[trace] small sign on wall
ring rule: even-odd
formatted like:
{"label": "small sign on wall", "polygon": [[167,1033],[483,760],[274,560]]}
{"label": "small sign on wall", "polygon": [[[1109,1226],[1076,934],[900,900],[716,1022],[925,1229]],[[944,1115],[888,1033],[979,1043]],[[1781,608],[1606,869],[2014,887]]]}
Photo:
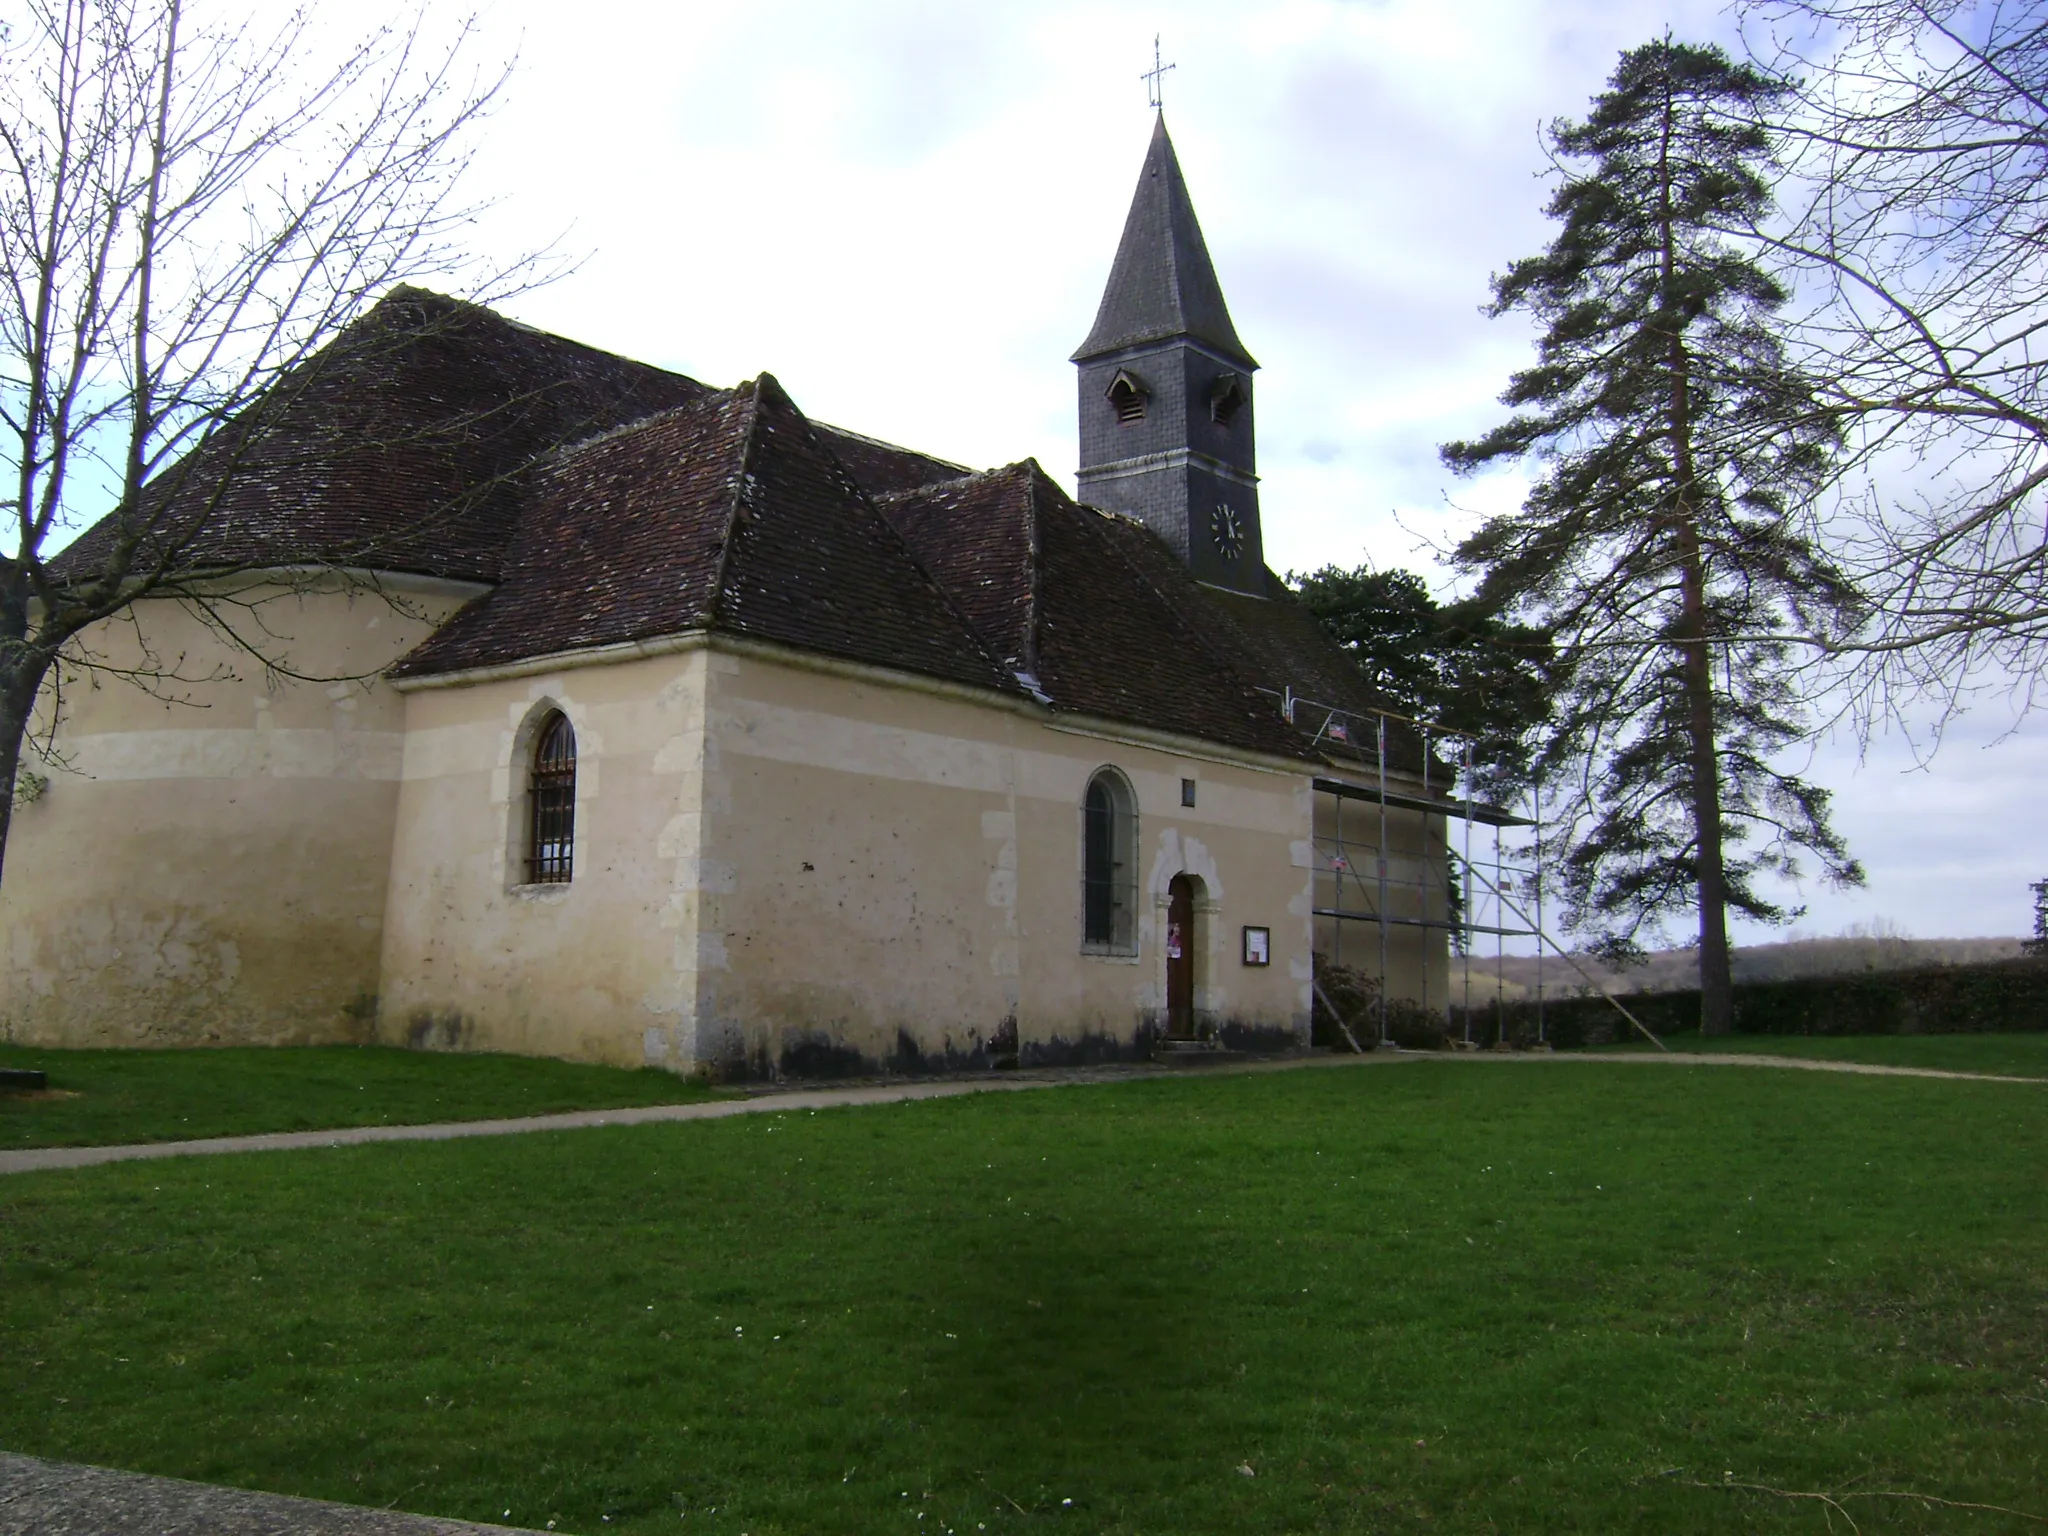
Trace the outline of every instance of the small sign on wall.
{"label": "small sign on wall", "polygon": [[1268,966],[1270,962],[1270,929],[1266,927],[1255,927],[1247,926],[1242,929],[1242,963],[1246,966]]}

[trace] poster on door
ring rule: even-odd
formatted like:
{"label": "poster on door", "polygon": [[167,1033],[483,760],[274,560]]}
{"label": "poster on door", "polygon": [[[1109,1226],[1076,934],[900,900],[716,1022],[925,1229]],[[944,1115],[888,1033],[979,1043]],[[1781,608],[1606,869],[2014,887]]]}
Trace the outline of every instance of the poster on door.
{"label": "poster on door", "polygon": [[1183,948],[1181,925],[1177,922],[1169,922],[1167,934],[1167,959],[1178,960],[1182,958]]}

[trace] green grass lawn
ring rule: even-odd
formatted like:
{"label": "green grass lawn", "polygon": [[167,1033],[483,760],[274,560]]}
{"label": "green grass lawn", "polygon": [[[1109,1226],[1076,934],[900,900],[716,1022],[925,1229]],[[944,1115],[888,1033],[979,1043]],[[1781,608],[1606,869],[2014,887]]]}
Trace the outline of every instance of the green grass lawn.
{"label": "green grass lawn", "polygon": [[[1663,1035],[1664,1044],[1674,1051],[1775,1055],[1896,1066],[2048,1078],[2048,1033],[2021,1033],[1832,1037],[1749,1035],[1703,1038],[1696,1032]],[[1656,1048],[1639,1039],[1631,1044],[1600,1049],[1654,1053]]]}
{"label": "green grass lawn", "polygon": [[1826,1531],[1823,1508],[1728,1486],[1835,1492],[1864,1532],[2037,1530],[2014,1517],[1852,1495],[1901,1491],[2048,1512],[2048,1092],[2025,1086],[1697,1068],[1508,1067],[1432,1060],[1242,1077],[1170,1079],[690,1124],[121,1165],[0,1180],[0,1447],[355,1502],[576,1531],[781,1533]]}
{"label": "green grass lawn", "polygon": [[0,1094],[0,1149],[176,1140],[266,1132],[479,1119],[686,1101],[711,1095],[676,1075],[499,1055],[431,1053],[372,1047],[187,1049],[183,1050],[48,1050],[0,1044],[0,1068],[39,1068],[48,1073],[49,1095]]}

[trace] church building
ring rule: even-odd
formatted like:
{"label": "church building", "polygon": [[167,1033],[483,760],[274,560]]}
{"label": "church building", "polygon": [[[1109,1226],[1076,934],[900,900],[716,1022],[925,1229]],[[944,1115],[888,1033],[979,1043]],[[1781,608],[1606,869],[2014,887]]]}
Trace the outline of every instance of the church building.
{"label": "church building", "polygon": [[[1156,125],[1099,311],[1078,352],[1078,501],[1031,460],[981,472],[809,419],[771,375],[719,389],[415,289],[396,289],[161,489],[182,566],[207,582],[208,601],[153,596],[85,638],[78,667],[46,693],[47,789],[17,812],[0,901],[0,1039],[57,1045],[371,1042],[535,1054],[757,1079],[1132,1059],[1173,1040],[1278,1051],[1308,1044],[1316,952],[1358,942],[1359,881],[1331,832],[1346,810],[1380,872],[1372,946],[1392,997],[1444,999],[1443,812],[1424,746],[1387,725],[1361,672],[1265,565],[1254,435],[1256,362],[1235,330],[1162,118]],[[61,569],[89,573],[110,532],[103,523],[60,556]],[[173,679],[147,690],[115,676],[124,667]]]}

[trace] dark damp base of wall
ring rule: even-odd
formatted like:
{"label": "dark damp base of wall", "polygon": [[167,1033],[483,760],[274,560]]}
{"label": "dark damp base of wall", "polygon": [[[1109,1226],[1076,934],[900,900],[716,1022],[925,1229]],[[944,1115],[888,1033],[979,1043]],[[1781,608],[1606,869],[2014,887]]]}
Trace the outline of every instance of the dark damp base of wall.
{"label": "dark damp base of wall", "polygon": [[[736,1083],[956,1076],[1016,1069],[1078,1068],[1152,1061],[1166,1034],[1162,1023],[1147,1020],[1127,1035],[1094,1032],[1019,1042],[1016,1020],[1005,1019],[985,1036],[974,1030],[947,1037],[938,1049],[922,1045],[906,1030],[898,1030],[893,1049],[881,1054],[856,1048],[829,1031],[809,1031],[785,1036],[776,1050],[764,1043],[709,1065],[709,1073],[717,1082]],[[1240,1054],[1282,1055],[1302,1050],[1306,1041],[1292,1028],[1226,1020],[1213,1025],[1211,1033],[1222,1049]]]}
{"label": "dark damp base of wall", "polygon": [[1241,1053],[1281,1055],[1301,1050],[1307,1044],[1300,1032],[1288,1027],[1245,1024],[1235,1021],[1226,1021],[1217,1028],[1217,1035],[1224,1049]]}

